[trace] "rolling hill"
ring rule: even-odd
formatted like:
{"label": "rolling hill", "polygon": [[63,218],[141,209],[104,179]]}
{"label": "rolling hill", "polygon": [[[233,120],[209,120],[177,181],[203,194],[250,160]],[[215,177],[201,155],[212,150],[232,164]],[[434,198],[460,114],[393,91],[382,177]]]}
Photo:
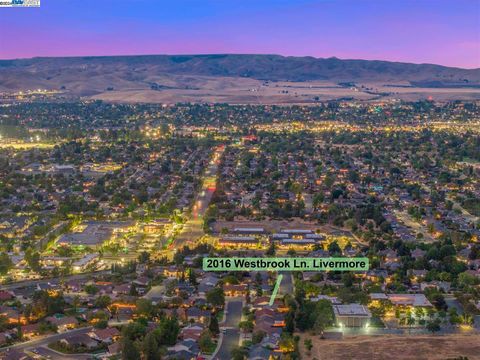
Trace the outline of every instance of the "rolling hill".
{"label": "rolling hill", "polygon": [[[323,98],[346,97],[363,94],[364,100],[397,92],[391,88],[401,89],[400,93],[418,93],[424,95],[425,91],[417,89],[431,89],[433,93],[446,93],[438,89],[464,89],[460,92],[476,99],[480,86],[480,69],[462,69],[429,64],[416,64],[382,61],[358,60],[343,60],[335,58],[287,57],[276,55],[143,55],[138,56],[80,57],[38,58],[10,60],[0,60],[0,91],[15,91],[41,88],[55,90],[62,90],[74,96],[89,96],[120,101],[151,101],[155,102],[186,101],[192,97],[202,101],[262,102],[263,97],[275,97],[281,102],[299,102],[316,97]],[[352,89],[352,95],[345,89]]]}

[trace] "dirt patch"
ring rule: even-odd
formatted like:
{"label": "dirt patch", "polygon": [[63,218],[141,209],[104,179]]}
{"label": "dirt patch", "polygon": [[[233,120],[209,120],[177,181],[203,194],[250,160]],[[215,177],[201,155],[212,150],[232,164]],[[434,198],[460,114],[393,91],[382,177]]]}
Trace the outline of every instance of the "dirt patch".
{"label": "dirt patch", "polygon": [[[334,360],[345,360],[350,359],[360,360],[364,359],[373,360],[396,359],[415,360],[443,360],[456,358],[460,356],[466,357],[470,360],[475,360],[480,359],[480,335],[457,335],[431,336],[427,335],[411,336],[396,336],[392,335],[375,337],[369,336],[361,336],[345,338],[342,340],[322,340],[317,336],[313,336],[302,334],[300,342],[300,348],[302,359]],[[308,354],[303,343],[306,338],[311,339],[313,344],[312,351]]]}

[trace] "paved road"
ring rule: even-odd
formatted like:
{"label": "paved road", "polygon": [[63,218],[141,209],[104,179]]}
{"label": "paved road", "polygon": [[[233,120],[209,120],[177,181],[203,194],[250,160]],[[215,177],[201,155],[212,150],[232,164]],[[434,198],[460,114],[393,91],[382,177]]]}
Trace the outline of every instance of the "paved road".
{"label": "paved road", "polygon": [[227,302],[226,310],[227,310],[225,323],[222,325],[225,327],[233,327],[238,328],[238,325],[241,319],[243,306],[242,300],[232,300]]}
{"label": "paved road", "polygon": [[293,279],[292,273],[288,272],[283,272],[283,277],[282,281],[280,285],[279,292],[277,296],[278,298],[282,298],[284,295],[289,294],[293,295],[294,292]]}
{"label": "paved road", "polygon": [[37,347],[33,349],[28,349],[31,351],[36,354],[40,355],[48,359],[57,360],[83,360],[94,359],[94,356],[90,354],[63,354],[53,350],[47,347]]}
{"label": "paved road", "polygon": [[[60,278],[52,278],[48,279],[32,280],[16,282],[11,284],[5,285],[1,285],[2,289],[7,290],[13,290],[21,288],[35,287],[39,284],[60,284]],[[75,280],[79,280],[88,278],[92,276],[105,274],[110,273],[110,270],[104,270],[100,271],[86,273],[78,274],[63,277],[63,281]]]}
{"label": "paved road", "polygon": [[231,353],[234,348],[238,346],[239,339],[240,333],[238,329],[227,329],[223,336],[223,337],[220,349],[212,359],[213,360],[228,360],[232,358]]}
{"label": "paved road", "polygon": [[243,305],[241,300],[233,300],[227,302],[226,310],[227,310],[225,323],[221,326],[227,328],[222,338],[220,347],[218,351],[212,358],[212,360],[226,360],[231,359],[231,351],[239,345],[240,331],[238,325],[241,319]]}
{"label": "paved road", "polygon": [[56,334],[51,335],[37,339],[35,339],[17,344],[5,348],[5,351],[8,351],[8,349],[14,349],[19,351],[23,351],[28,349],[32,349],[38,347],[46,346],[50,343],[54,342],[72,335],[85,334],[89,332],[93,327],[83,327],[85,328],[80,328],[68,331],[62,333]]}
{"label": "paved road", "polygon": [[216,150],[211,160],[202,177],[202,186],[195,198],[192,214],[190,219],[188,219],[180,233],[176,236],[173,247],[177,249],[181,248],[191,242],[195,242],[196,240],[204,235],[203,228],[203,217],[209,205],[214,192],[215,192],[216,180],[220,157],[224,150],[222,146]]}

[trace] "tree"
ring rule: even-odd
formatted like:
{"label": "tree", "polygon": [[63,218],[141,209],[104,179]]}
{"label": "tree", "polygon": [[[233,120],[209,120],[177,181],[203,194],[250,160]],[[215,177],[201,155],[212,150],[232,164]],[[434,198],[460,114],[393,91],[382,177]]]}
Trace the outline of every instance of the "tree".
{"label": "tree", "polygon": [[304,341],[304,345],[308,352],[310,352],[313,346],[312,341],[311,339],[305,339]]}
{"label": "tree", "polygon": [[1,254],[0,252],[0,275],[4,275],[8,274],[8,273],[13,266],[13,264],[10,258],[7,253],[2,252]]}
{"label": "tree", "polygon": [[216,318],[215,313],[210,319],[209,328],[210,332],[215,336],[219,336],[218,335],[220,332],[217,316]]}
{"label": "tree", "polygon": [[[146,328],[145,324],[138,321],[137,321],[130,323],[123,327],[122,330],[122,335],[124,339],[127,338],[131,340],[132,342],[139,339],[144,336],[146,332]],[[133,342],[132,345],[133,347]]]}
{"label": "tree", "polygon": [[190,268],[188,272],[188,275],[189,283],[193,285],[197,285],[197,279],[196,274],[194,270]]}
{"label": "tree", "polygon": [[145,337],[142,343],[142,352],[145,360],[160,360],[161,358],[160,348],[155,335],[152,331],[145,336]]}
{"label": "tree", "polygon": [[293,311],[291,310],[286,314],[285,319],[285,331],[291,333],[292,335],[295,329],[295,320],[294,322],[295,315]]}
{"label": "tree", "polygon": [[264,331],[260,330],[256,331],[252,334],[252,342],[253,344],[257,344],[261,342],[265,336],[267,334]]}
{"label": "tree", "polygon": [[225,296],[224,292],[222,288],[215,288],[207,292],[206,297],[207,302],[208,302],[215,307],[223,307],[225,303]]}
{"label": "tree", "polygon": [[440,325],[438,320],[434,320],[436,321],[431,321],[427,322],[426,329],[432,333],[432,334],[441,330]]}
{"label": "tree", "polygon": [[326,327],[332,324],[334,319],[333,309],[331,303],[327,300],[321,300],[316,303],[315,310],[315,315],[314,330],[321,333],[323,336],[323,332]]}
{"label": "tree", "polygon": [[152,317],[152,316],[154,312],[154,308],[151,301],[147,299],[138,299],[136,302],[136,313],[141,316],[144,316],[148,318]]}
{"label": "tree", "polygon": [[145,251],[141,252],[138,258],[139,263],[143,264],[147,263],[150,259],[150,253],[149,253]]}
{"label": "tree", "polygon": [[337,242],[338,241],[331,241],[328,246],[328,250],[330,254],[339,254],[341,253],[341,249]]}
{"label": "tree", "polygon": [[141,358],[140,353],[137,349],[133,341],[128,337],[124,337],[122,343],[122,359],[125,360],[137,360]]}
{"label": "tree", "polygon": [[282,333],[281,338],[279,342],[279,347],[281,351],[285,353],[289,352],[293,352],[295,349],[295,341],[293,337],[289,334],[285,333]]}
{"label": "tree", "polygon": [[248,355],[248,353],[246,349],[242,347],[236,347],[232,349],[231,354],[233,360],[244,360]]}
{"label": "tree", "polygon": [[239,324],[239,328],[244,332],[252,332],[254,328],[254,325],[252,321],[248,321],[249,320],[245,321],[241,321]]}
{"label": "tree", "polygon": [[130,287],[129,294],[131,296],[138,296],[138,294],[135,284],[132,283]]}
{"label": "tree", "polygon": [[477,277],[466,272],[465,272],[458,274],[458,282],[461,287],[466,287],[476,285],[480,283],[480,281]]}
{"label": "tree", "polygon": [[108,326],[108,320],[104,319],[100,320],[99,319],[96,323],[95,321],[94,327],[98,329],[106,329]]}
{"label": "tree", "polygon": [[111,304],[111,298],[107,295],[100,295],[95,301],[95,306],[99,308],[105,309],[106,308]]}
{"label": "tree", "polygon": [[170,346],[175,345],[177,339],[180,332],[180,329],[177,318],[172,318],[164,317],[161,321],[158,328],[154,331],[157,337],[157,341],[159,345],[165,345]]}
{"label": "tree", "polygon": [[25,253],[25,260],[30,268],[31,269],[36,272],[38,272],[41,270],[40,259],[40,255],[38,252],[34,251],[30,248],[28,248]]}
{"label": "tree", "polygon": [[345,272],[342,276],[342,281],[345,287],[352,287],[353,284],[355,280],[355,277],[352,272]]}
{"label": "tree", "polygon": [[269,247],[265,253],[265,255],[270,256],[274,256],[276,251],[275,243],[273,242],[271,242],[269,246]]}
{"label": "tree", "polygon": [[86,284],[84,288],[85,292],[90,295],[95,295],[99,290],[95,285],[91,284]]}
{"label": "tree", "polygon": [[247,289],[246,296],[245,300],[247,304],[250,304],[251,302],[250,290],[250,286],[251,285],[247,284]]}
{"label": "tree", "polygon": [[81,299],[79,295],[75,295],[72,300],[72,305],[75,313],[76,313],[78,308],[81,303]]}
{"label": "tree", "polygon": [[47,291],[42,290],[34,293],[33,296],[33,314],[37,317],[42,317],[50,315],[54,315],[56,313],[63,313],[65,306],[65,301],[63,297],[60,293],[52,294]]}
{"label": "tree", "polygon": [[210,353],[213,349],[214,345],[215,345],[212,340],[212,334],[207,330],[201,334],[201,335],[198,341],[199,346],[202,352],[206,353]]}

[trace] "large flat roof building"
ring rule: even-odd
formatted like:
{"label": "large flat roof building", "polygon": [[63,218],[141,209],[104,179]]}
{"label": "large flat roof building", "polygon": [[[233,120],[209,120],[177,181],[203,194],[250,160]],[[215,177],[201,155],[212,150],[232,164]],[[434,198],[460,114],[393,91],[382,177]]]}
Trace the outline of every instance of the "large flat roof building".
{"label": "large flat roof building", "polygon": [[360,304],[346,304],[344,305],[333,305],[333,308],[337,325],[344,327],[364,327],[368,326],[371,316],[371,314],[367,307]]}

